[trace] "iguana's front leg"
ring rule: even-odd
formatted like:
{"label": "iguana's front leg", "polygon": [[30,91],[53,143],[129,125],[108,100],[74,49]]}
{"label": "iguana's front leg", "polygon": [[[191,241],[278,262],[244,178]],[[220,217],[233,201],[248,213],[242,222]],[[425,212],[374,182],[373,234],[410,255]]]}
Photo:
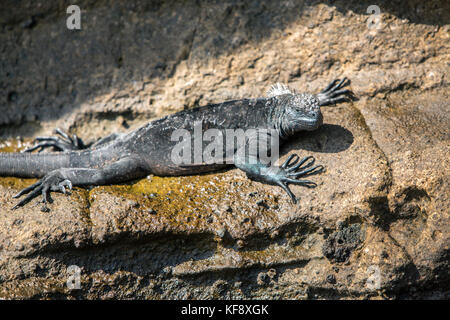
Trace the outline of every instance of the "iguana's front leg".
{"label": "iguana's front leg", "polygon": [[140,165],[140,160],[131,157],[127,157],[112,163],[102,168],[97,169],[83,168],[63,168],[52,171],[46,175],[36,183],[22,190],[13,197],[16,198],[27,195],[11,209],[15,209],[24,205],[40,194],[42,194],[44,204],[42,208],[43,211],[48,211],[46,204],[52,201],[48,194],[52,191],[57,191],[66,194],[66,188],[72,189],[72,186],[80,186],[103,185],[123,182],[143,177],[149,173]]}
{"label": "iguana's front leg", "polygon": [[[323,172],[324,168],[322,165],[313,166],[315,160],[313,156],[304,157],[301,161],[299,156],[295,154],[290,155],[286,161],[280,166],[276,166],[270,163],[266,164],[262,163],[258,154],[244,153],[249,149],[246,147],[256,143],[263,148],[257,151],[261,154],[267,155],[265,147],[268,146],[268,141],[273,141],[269,135],[256,137],[256,135],[248,138],[247,145],[242,147],[236,152],[234,159],[234,165],[245,172],[249,178],[250,178],[271,184],[280,186],[291,198],[293,203],[297,203],[297,199],[287,185],[292,184],[301,185],[309,188],[313,188],[317,186],[313,181],[307,180],[302,180],[297,178],[309,176]],[[271,143],[271,150],[278,147],[278,143],[275,145]],[[262,138],[263,143],[259,144]]]}
{"label": "iguana's front leg", "polygon": [[322,173],[325,168],[321,165],[311,167],[316,160],[311,156],[305,157],[301,161],[299,155],[293,154],[280,166],[267,166],[260,163],[252,164],[246,163],[237,165],[237,167],[244,171],[251,178],[271,184],[279,185],[290,197],[293,203],[297,203],[297,199],[288,186],[288,184],[292,184],[301,185],[309,188],[313,188],[317,186],[317,184],[309,180],[302,180],[298,178],[312,175]]}

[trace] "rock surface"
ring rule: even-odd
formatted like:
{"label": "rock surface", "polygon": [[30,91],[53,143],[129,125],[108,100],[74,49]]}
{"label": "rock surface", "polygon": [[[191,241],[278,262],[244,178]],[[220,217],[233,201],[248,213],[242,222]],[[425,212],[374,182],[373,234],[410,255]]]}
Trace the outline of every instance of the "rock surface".
{"label": "rock surface", "polygon": [[[69,198],[55,193],[50,212],[42,212],[32,204],[12,212],[12,194],[33,181],[0,177],[0,298],[140,298],[144,299],[259,298],[307,299],[390,298],[449,298],[449,206],[449,125],[450,7],[448,1],[378,1],[381,12],[378,29],[371,24],[374,17],[367,14],[370,1],[236,1],[200,3],[196,1],[95,1],[80,1],[82,30],[66,29],[66,1],[3,1],[0,5],[0,130],[2,151],[21,151],[36,135],[49,135],[57,125],[89,141],[116,131],[131,130],[157,117],[197,105],[237,98],[262,96],[273,82],[283,82],[302,91],[317,92],[333,78],[348,76],[359,101],[323,108],[325,126],[317,131],[298,135],[282,151],[282,160],[292,153],[314,155],[328,170],[315,178],[317,189],[291,188],[301,201],[294,206],[280,189],[248,180],[241,171],[232,170],[200,176],[165,178],[153,176],[124,185],[77,189]],[[72,264],[81,269],[81,289],[68,289]]]}

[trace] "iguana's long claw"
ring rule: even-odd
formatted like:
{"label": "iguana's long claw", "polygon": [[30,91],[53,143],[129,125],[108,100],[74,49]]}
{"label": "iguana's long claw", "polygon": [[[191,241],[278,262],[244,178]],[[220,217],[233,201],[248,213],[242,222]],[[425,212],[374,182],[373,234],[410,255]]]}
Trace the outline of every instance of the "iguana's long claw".
{"label": "iguana's long claw", "polygon": [[282,188],[290,197],[293,203],[298,203],[296,198],[288,186],[288,184],[292,184],[304,186],[308,188],[313,188],[317,186],[315,182],[308,180],[300,180],[296,178],[309,176],[321,173],[324,171],[324,167],[322,165],[318,165],[311,168],[315,161],[315,158],[312,156],[308,156],[299,161],[300,157],[295,154],[289,156],[285,162],[278,168],[269,173],[270,178],[268,180],[276,184]]}
{"label": "iguana's long claw", "polygon": [[49,195],[51,191],[58,191],[67,194],[65,187],[71,190],[72,188],[72,182],[61,175],[58,170],[56,170],[51,172],[39,181],[34,184],[30,186],[25,188],[15,195],[13,198],[18,198],[23,195],[27,194],[27,196],[14,206],[12,208],[13,210],[18,208],[26,204],[36,197],[40,194],[42,195],[42,203],[44,204],[41,211],[48,211],[46,204],[52,202],[50,195]]}
{"label": "iguana's long claw", "polygon": [[350,101],[356,98],[355,97],[352,91],[348,89],[341,89],[350,84],[350,80],[345,77],[341,80],[337,79],[333,81],[323,90],[317,95],[318,100],[320,106],[324,106],[334,104],[339,102]]}

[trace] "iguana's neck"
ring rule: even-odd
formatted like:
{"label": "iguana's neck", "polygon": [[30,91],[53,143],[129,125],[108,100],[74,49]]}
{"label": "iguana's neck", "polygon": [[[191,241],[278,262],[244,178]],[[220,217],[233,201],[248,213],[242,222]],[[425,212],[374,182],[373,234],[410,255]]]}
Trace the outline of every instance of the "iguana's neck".
{"label": "iguana's neck", "polygon": [[289,108],[289,94],[285,94],[270,98],[270,103],[271,110],[269,118],[269,122],[270,126],[274,128],[278,133],[279,137],[283,140],[287,139],[293,134],[290,129],[287,117],[286,108]]}

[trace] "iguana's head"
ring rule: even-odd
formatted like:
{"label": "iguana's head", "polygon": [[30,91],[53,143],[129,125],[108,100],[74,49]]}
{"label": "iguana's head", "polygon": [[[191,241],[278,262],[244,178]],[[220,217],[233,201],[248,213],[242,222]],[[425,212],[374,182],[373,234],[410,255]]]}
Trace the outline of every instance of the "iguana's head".
{"label": "iguana's head", "polygon": [[323,117],[320,108],[318,99],[312,94],[303,93],[301,94],[293,94],[288,97],[286,102],[285,109],[284,121],[286,121],[286,126],[294,133],[301,131],[311,131],[317,129],[323,122]]}
{"label": "iguana's head", "polygon": [[277,127],[279,130],[281,136],[289,136],[301,131],[311,131],[317,129],[323,122],[323,117],[320,108],[319,101],[315,95],[305,93],[299,94],[285,86],[278,84],[273,86],[269,92],[269,96],[275,97],[277,104],[278,122]]}

